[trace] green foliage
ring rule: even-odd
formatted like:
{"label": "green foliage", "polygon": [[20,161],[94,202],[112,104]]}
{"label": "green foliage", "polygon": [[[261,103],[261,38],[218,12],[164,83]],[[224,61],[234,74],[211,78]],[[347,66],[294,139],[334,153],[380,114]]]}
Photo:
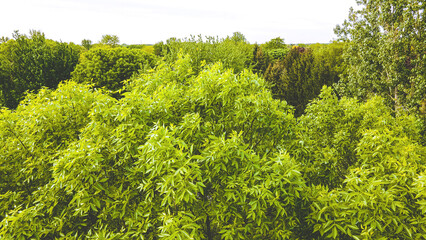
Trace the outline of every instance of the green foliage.
{"label": "green foliage", "polygon": [[246,43],[248,42],[245,36],[240,32],[234,32],[232,36],[231,38],[230,36],[230,40],[234,41],[235,42],[242,42]]}
{"label": "green foliage", "polygon": [[[345,47],[352,48],[352,43],[315,44],[305,48],[295,46],[286,54],[286,46],[281,38],[273,39],[265,45],[249,45],[243,35],[238,32],[225,39],[169,39],[166,44],[159,43],[149,49],[165,59],[153,70],[155,57],[140,45],[117,47],[97,45],[84,52],[72,75],[75,80],[61,83],[56,90],[47,88],[28,94],[17,109],[0,109],[0,239],[336,239],[422,239],[426,237],[426,174],[425,115],[410,115],[405,111],[395,111],[389,106],[389,98],[378,96],[362,99],[343,97],[339,99],[330,86],[339,80],[339,75],[347,77],[354,73],[344,71],[342,52]],[[24,56],[20,66],[29,66],[43,74],[47,70],[40,68],[56,47],[67,54],[76,46],[45,40],[42,34],[34,32],[30,38],[16,34],[15,39],[0,44],[0,79],[2,96],[16,94],[11,76],[21,76],[11,70],[18,56]],[[28,82],[37,86],[56,87],[52,82]],[[419,113],[426,111],[426,100],[421,100]],[[27,55],[18,53],[28,51],[39,58],[32,59]],[[113,97],[97,88],[105,88],[114,93]],[[264,71],[265,79],[259,77]],[[350,28],[340,29],[350,32]]]}
{"label": "green foliage", "polygon": [[291,105],[295,106],[297,116],[302,114],[305,104],[316,96],[314,90],[318,87],[311,73],[312,71],[314,58],[312,52],[308,49],[294,47],[283,61],[276,62],[270,65],[266,71],[264,76],[266,80],[272,84],[272,88],[271,89],[275,98],[284,99]]}
{"label": "green foliage", "polygon": [[137,44],[125,45],[123,44],[122,46],[132,49],[139,49],[143,50],[148,53],[150,54],[154,54],[154,46],[152,45]]}
{"label": "green foliage", "polygon": [[268,51],[267,52],[268,56],[272,59],[276,60],[280,60],[285,59],[285,58],[290,51],[288,48],[284,48],[280,49],[272,49]]}
{"label": "green foliage", "polygon": [[393,118],[392,111],[380,97],[373,98],[364,103],[360,103],[354,99],[343,98],[339,101],[330,88],[324,88],[319,99],[312,102],[306,110],[306,114],[300,118],[299,126],[303,129],[300,133],[300,139],[291,152],[298,161],[308,184],[317,185],[312,190],[311,213],[307,221],[314,225],[314,231],[326,238],[351,239],[387,239],[391,238],[408,239],[420,239],[426,236],[425,220],[425,197],[426,185],[424,185],[426,149],[419,144],[420,125],[414,116],[402,115]]}
{"label": "green foliage", "polygon": [[119,37],[115,35],[110,35],[106,34],[108,35],[103,35],[101,40],[99,44],[108,45],[112,47],[117,47],[119,45],[120,41],[119,42]]}
{"label": "green foliage", "polygon": [[330,86],[340,80],[339,75],[343,72],[344,68],[342,61],[343,44],[338,43],[323,45],[314,45],[309,48],[303,48],[294,46],[282,61],[278,61],[270,64],[264,75],[265,79],[272,84],[271,89],[275,98],[285,100],[295,107],[296,116],[300,116],[303,112],[308,102],[318,96],[323,85]]}
{"label": "green foliage", "polygon": [[8,37],[2,36],[0,39],[0,43],[5,43],[10,40]]}
{"label": "green foliage", "polygon": [[159,42],[155,44],[154,43],[153,49],[154,47],[154,53],[156,56],[163,57],[164,57],[166,53],[167,55],[168,50],[167,49],[167,44],[166,46],[163,42]]}
{"label": "green foliage", "polygon": [[[31,176],[25,174],[29,164],[37,160],[44,162],[40,184],[28,191],[32,198],[18,197],[21,191],[10,189],[2,190],[2,216],[6,216],[0,224],[0,237],[7,239],[99,238],[184,239],[295,239],[302,226],[298,225],[307,215],[305,185],[298,165],[285,150],[294,137],[295,120],[287,103],[273,100],[263,80],[246,70],[237,76],[218,63],[203,70],[197,75],[193,74],[191,58],[185,57],[170,65],[164,63],[155,71],[144,74],[130,82],[128,92],[118,101],[70,82],[49,93],[57,97],[52,100],[43,95],[32,97],[14,113],[7,111],[2,115],[2,124],[17,121],[24,115],[29,117],[21,122],[30,126],[17,125],[15,135],[2,131],[5,151],[2,159],[15,158],[16,166],[0,165],[11,167],[6,172],[22,176],[15,181],[15,185],[23,184],[22,180]],[[43,125],[66,124],[65,120],[71,121],[75,115],[79,117],[79,125],[66,125],[72,137],[67,139],[66,143],[46,149],[42,146],[50,141],[32,144],[32,138],[45,138],[30,128],[38,123]],[[73,91],[82,97],[69,97],[63,107],[86,108],[79,113],[63,109],[63,113],[71,116],[63,117],[54,111],[62,112],[60,101]],[[26,110],[58,106],[49,110],[49,116],[45,119]],[[28,159],[28,155],[37,153],[41,156]],[[58,126],[55,131],[64,131],[64,127]],[[60,139],[53,138],[55,144],[61,143]],[[76,101],[82,101],[81,107],[77,107]]]}
{"label": "green foliage", "polygon": [[268,56],[272,61],[277,60],[283,60],[287,55],[290,51],[290,49],[285,43],[283,38],[278,37],[276,38],[270,40],[270,41],[263,44],[261,46],[263,50]]}
{"label": "green foliage", "polygon": [[205,64],[213,64],[217,62],[222,62],[224,68],[233,69],[235,73],[241,72],[246,68],[250,67],[253,54],[253,47],[245,41],[245,37],[240,33],[234,33],[234,37],[228,37],[224,39],[220,39],[212,37],[206,37],[205,42],[200,35],[197,40],[194,35],[188,39],[178,39],[172,38],[167,40],[166,44],[162,43],[157,43],[154,47],[156,55],[164,56],[166,61],[173,62],[177,60],[180,54],[187,54],[191,55],[192,67],[195,73],[199,73]]}
{"label": "green foliage", "polygon": [[426,29],[425,8],[426,6],[422,0],[369,1],[358,1],[361,10],[351,10],[349,18],[342,27],[338,27],[336,31],[343,39],[350,40],[344,56],[348,68],[346,73],[339,84],[339,93],[348,96],[356,96],[361,99],[365,99],[369,96],[377,94],[385,98],[389,105],[393,106],[396,111],[407,109],[417,110],[425,99],[426,93],[426,45],[424,33]]}
{"label": "green foliage", "polygon": [[271,62],[271,58],[266,54],[264,52],[262,48],[262,47],[257,44],[254,44],[253,51],[253,56],[251,68],[254,72],[260,74],[258,75],[263,75],[266,70]]}
{"label": "green foliage", "polygon": [[83,39],[81,43],[82,46],[88,50],[92,47],[92,41],[87,39]]}
{"label": "green foliage", "polygon": [[71,143],[79,139],[82,129],[89,123],[88,113],[95,101],[104,101],[106,97],[98,93],[93,93],[83,86],[72,82],[60,86],[56,91],[45,89],[40,90],[38,94],[30,94],[17,109],[13,111],[5,109],[1,109],[0,120],[0,200],[0,219],[4,218],[9,212],[19,212],[29,204],[33,204],[37,197],[33,192],[44,187],[52,178],[52,171],[54,160],[62,150],[66,149]]}
{"label": "green foliage", "polygon": [[262,43],[262,48],[263,48],[268,51],[268,50],[277,49],[282,49],[287,47],[283,38],[279,37],[272,39],[269,41],[263,44]]}
{"label": "green foliage", "polygon": [[23,98],[26,91],[34,91],[44,87],[55,88],[59,82],[70,78],[70,74],[74,69],[78,61],[79,56],[82,49],[77,45],[52,41],[45,38],[44,34],[36,31],[32,31],[29,37],[15,32],[13,39],[1,44],[0,45],[0,104],[9,108],[15,108]]}
{"label": "green foliage", "polygon": [[123,47],[118,47],[112,48],[108,46],[103,46],[99,47],[93,48],[81,55],[79,62],[72,74],[72,79],[80,83],[88,83],[97,88],[105,88],[110,91],[115,92],[123,88],[123,81],[128,79],[133,75],[146,68],[150,68],[154,66],[154,56],[145,52],[145,51],[137,49],[130,49]]}

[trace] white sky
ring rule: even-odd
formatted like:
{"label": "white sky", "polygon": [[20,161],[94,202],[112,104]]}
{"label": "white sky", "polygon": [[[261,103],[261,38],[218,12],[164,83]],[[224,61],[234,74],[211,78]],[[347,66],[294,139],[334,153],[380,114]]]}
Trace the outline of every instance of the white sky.
{"label": "white sky", "polygon": [[356,0],[264,0],[260,1],[244,0],[218,0],[212,1],[198,0],[0,0],[0,36],[6,36],[11,37],[13,31],[18,30],[24,34],[28,34],[31,29],[43,31],[47,38],[80,44],[82,39],[90,39],[94,43],[99,41],[104,34],[118,35],[121,43],[132,44],[152,44],[166,40],[171,37],[183,38],[191,35],[216,36],[222,37],[231,36],[233,32],[239,31],[244,34],[250,43],[263,43],[275,37],[283,37],[286,43],[326,43],[336,38],[332,29],[338,24],[342,24],[347,17],[351,6],[356,7]]}

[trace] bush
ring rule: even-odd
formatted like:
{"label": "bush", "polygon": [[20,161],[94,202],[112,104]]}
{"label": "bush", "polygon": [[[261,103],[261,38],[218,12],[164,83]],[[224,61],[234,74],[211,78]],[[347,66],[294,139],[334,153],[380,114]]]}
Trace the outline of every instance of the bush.
{"label": "bush", "polygon": [[24,97],[25,91],[36,91],[43,87],[55,88],[62,81],[70,78],[70,74],[76,65],[82,48],[72,43],[61,43],[46,39],[43,33],[32,31],[29,37],[15,32],[14,39],[8,41],[0,44],[0,104],[9,108],[16,108],[19,103]]}
{"label": "bush", "polygon": [[355,99],[343,98],[339,101],[330,88],[324,88],[318,100],[314,100],[306,109],[306,115],[302,116],[299,121],[300,137],[294,149],[290,151],[300,165],[305,179],[308,185],[317,186],[312,191],[311,213],[308,219],[309,225],[324,238],[353,239],[387,239],[391,238],[408,239],[420,239],[426,235],[425,199],[426,185],[424,185],[426,149],[419,144],[421,138],[419,121],[412,115],[402,115],[394,117],[391,109],[386,106],[384,98],[375,97],[362,104]]}
{"label": "bush", "polygon": [[[123,89],[123,81],[128,79],[139,71],[144,69],[148,69],[154,66],[155,60],[153,55],[139,49],[130,49],[123,47],[118,47],[102,46],[100,47],[92,48],[88,51],[83,53],[80,58],[79,62],[72,74],[72,79],[80,83],[88,83],[97,88],[105,88],[113,92]],[[116,93],[115,96],[119,96]]]}

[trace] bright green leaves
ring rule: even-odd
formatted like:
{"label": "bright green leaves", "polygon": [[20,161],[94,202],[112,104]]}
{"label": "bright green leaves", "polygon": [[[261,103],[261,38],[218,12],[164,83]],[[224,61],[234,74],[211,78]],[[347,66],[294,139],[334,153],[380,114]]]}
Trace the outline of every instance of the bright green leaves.
{"label": "bright green leaves", "polygon": [[[206,68],[196,76],[192,70],[190,57],[184,57],[172,64],[162,64],[154,71],[150,71],[129,82],[129,87],[121,100],[116,100],[71,82],[53,92],[42,91],[39,98],[29,98],[16,114],[5,110],[3,125],[9,124],[15,132],[3,131],[5,142],[11,143],[9,158],[13,156],[18,165],[6,165],[11,173],[18,174],[21,169],[35,168],[36,158],[44,171],[26,170],[30,176],[38,176],[33,189],[25,194],[35,196],[26,202],[22,200],[21,192],[4,192],[2,196],[3,211],[8,213],[1,225],[0,236],[8,237],[31,236],[35,238],[85,237],[90,238],[198,239],[215,238],[265,239],[270,238],[282,239],[294,236],[302,217],[308,214],[297,210],[301,208],[307,210],[304,181],[296,163],[283,149],[294,137],[293,129],[296,122],[287,103],[273,100],[262,79],[246,70],[237,76],[219,64]],[[23,132],[16,124],[19,120],[39,127]],[[23,204],[19,209],[12,207],[16,202]],[[34,146],[28,138],[37,138]],[[19,148],[19,155],[11,154]],[[38,157],[30,158],[36,152]]]}
{"label": "bright green leaves", "polygon": [[[44,186],[51,182],[56,164],[56,159],[66,149],[75,142],[79,140],[86,125],[90,120],[89,113],[94,102],[103,100],[108,97],[98,93],[90,91],[87,87],[71,82],[62,85],[55,91],[42,89],[37,95],[29,95],[15,111],[3,110],[1,116],[0,122],[2,126],[0,134],[1,142],[1,155],[0,162],[2,167],[1,172],[2,179],[0,189],[2,195],[1,208],[1,219],[10,214],[14,216],[6,222],[1,223],[5,233],[15,233],[31,236],[31,232],[39,237],[46,235],[54,226],[43,228],[46,223],[42,220],[36,220],[45,213],[49,215],[61,211],[56,206],[64,207],[61,201],[65,196],[56,195],[52,188]],[[46,199],[42,201],[35,201],[41,197]],[[18,231],[14,226],[24,230]]]}
{"label": "bright green leaves", "polygon": [[419,144],[419,127],[415,117],[406,115],[392,116],[392,111],[387,107],[382,99],[377,97],[371,99],[364,103],[360,103],[352,99],[343,98],[339,101],[329,88],[324,88],[319,100],[315,100],[307,109],[307,115],[300,117],[300,127],[307,127],[302,132],[299,146],[305,151],[296,151],[295,156],[303,166],[302,170],[307,177],[309,183],[328,186],[330,190],[320,187],[313,189],[311,211],[309,221],[314,224],[314,231],[327,238],[336,238],[351,237],[356,239],[407,238],[420,238],[426,233],[422,227],[425,221],[422,204],[424,197],[420,192],[425,190],[420,180],[425,170],[425,148]]}
{"label": "bright green leaves", "polygon": [[[154,47],[156,54],[164,57],[167,62],[171,63],[179,59],[179,54],[182,52],[191,56],[191,66],[195,73],[202,71],[205,64],[214,64],[218,62],[222,62],[226,69],[232,69],[236,73],[242,72],[244,69],[249,67],[251,63],[252,51],[252,46],[246,41],[235,40],[235,38],[230,38],[220,39],[212,37],[205,37],[205,41],[202,36],[198,36],[198,40],[194,35],[190,39],[181,39],[171,38],[167,40],[165,44],[162,42],[155,44]],[[239,33],[243,38],[245,37]]]}
{"label": "bright green leaves", "polygon": [[165,63],[129,81],[123,97],[118,100],[73,82],[60,85],[56,91],[43,90],[37,95],[31,95],[14,111],[3,109],[0,116],[0,191],[0,237],[18,239],[84,239],[134,239],[342,239],[421,238],[425,233],[425,149],[420,143],[419,123],[413,116],[393,113],[379,96],[362,103],[348,98],[337,99],[330,88],[323,88],[320,98],[309,104],[305,115],[296,120],[290,107],[284,102],[272,99],[263,79],[247,70],[236,75],[218,63],[194,73],[190,56],[185,56],[171,64]]}
{"label": "bright green leaves", "polygon": [[217,225],[223,238],[251,239],[262,238],[285,239],[293,235],[298,222],[296,211],[298,204],[304,201],[302,192],[305,188],[304,181],[297,169],[298,167],[287,154],[283,153],[268,157],[261,158],[251,150],[247,150],[247,146],[243,141],[241,134],[234,133],[229,139],[219,138],[212,139],[208,147],[202,154],[207,175],[204,177],[208,179],[206,191],[210,216],[213,225]]}

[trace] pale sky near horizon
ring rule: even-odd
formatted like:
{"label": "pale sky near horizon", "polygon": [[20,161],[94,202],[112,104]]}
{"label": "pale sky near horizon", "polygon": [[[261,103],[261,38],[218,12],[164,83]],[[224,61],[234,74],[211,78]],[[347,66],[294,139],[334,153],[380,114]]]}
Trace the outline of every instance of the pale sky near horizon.
{"label": "pale sky near horizon", "polygon": [[356,7],[356,0],[270,0],[257,1],[245,0],[218,0],[212,1],[192,0],[57,0],[1,0],[0,16],[0,36],[11,37],[14,30],[18,30],[24,34],[28,34],[31,29],[43,31],[47,38],[58,41],[80,43],[82,39],[89,39],[96,44],[105,34],[118,35],[120,43],[133,44],[152,44],[166,40],[172,37],[183,38],[195,35],[226,37],[237,31],[243,33],[250,43],[263,43],[275,37],[283,37],[286,43],[327,43],[336,38],[332,29],[347,19],[350,7]]}

